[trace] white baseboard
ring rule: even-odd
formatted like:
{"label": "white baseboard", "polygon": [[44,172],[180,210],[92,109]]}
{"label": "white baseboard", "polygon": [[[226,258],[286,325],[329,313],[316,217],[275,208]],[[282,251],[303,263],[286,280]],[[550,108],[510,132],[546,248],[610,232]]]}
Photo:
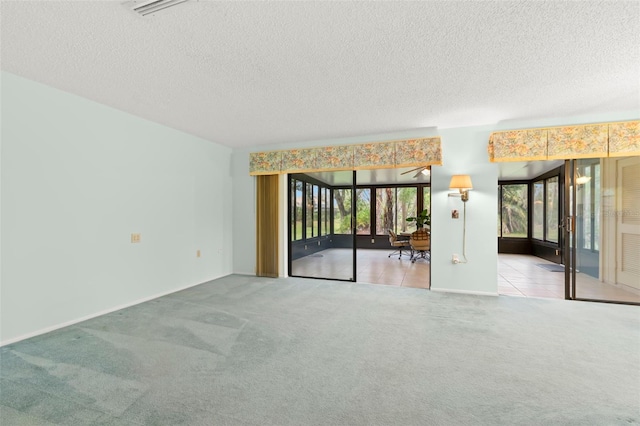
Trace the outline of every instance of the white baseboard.
{"label": "white baseboard", "polygon": [[462,294],[474,295],[489,296],[498,296],[498,292],[490,292],[474,291],[454,289],[442,288],[437,288],[431,287],[430,291],[439,292],[444,292]]}
{"label": "white baseboard", "polygon": [[200,285],[227,275],[222,275],[211,278],[206,281],[188,285],[167,291],[162,293],[147,297],[131,302],[123,304],[110,308],[72,320],[41,329],[15,338],[0,342],[0,347],[15,343],[26,339],[47,333],[79,323],[90,319],[104,315],[149,301],[193,287]]}

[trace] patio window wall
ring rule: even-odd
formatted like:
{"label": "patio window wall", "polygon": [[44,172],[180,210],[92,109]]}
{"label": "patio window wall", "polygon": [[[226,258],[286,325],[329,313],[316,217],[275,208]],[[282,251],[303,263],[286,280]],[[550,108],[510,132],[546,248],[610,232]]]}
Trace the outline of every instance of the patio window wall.
{"label": "patio window wall", "polygon": [[547,178],[535,180],[532,184],[533,211],[532,216],[533,227],[532,238],[541,241],[558,244],[559,240],[559,231],[560,197],[559,176],[555,175]]}
{"label": "patio window wall", "polygon": [[[290,176],[290,187],[289,206],[291,218],[291,241],[303,243],[307,240],[311,240],[350,235],[352,231],[351,214],[352,202],[356,202],[356,215],[355,232],[359,239],[369,238],[374,241],[376,237],[387,237],[389,229],[399,233],[415,231],[415,224],[406,220],[424,209],[430,210],[430,184],[408,185],[363,185],[357,187],[355,197],[352,197],[351,188],[328,185],[302,174],[296,174]],[[385,249],[386,238],[381,238],[380,242]]]}
{"label": "patio window wall", "polygon": [[498,237],[503,238],[528,238],[529,226],[529,187],[528,183],[509,183],[509,184],[499,184],[499,201],[498,224]]}
{"label": "patio window wall", "polygon": [[558,168],[530,180],[514,181],[498,181],[497,229],[498,245],[498,253],[509,253],[532,254],[556,262],[560,262],[560,242],[561,236],[559,230],[561,197],[561,182],[563,181],[562,168]]}
{"label": "patio window wall", "polygon": [[290,181],[291,190],[289,196],[289,206],[291,218],[290,224],[291,228],[291,241],[299,241],[326,236],[330,233],[330,221],[331,209],[329,202],[331,189],[316,182],[307,181],[302,178],[291,178]]}

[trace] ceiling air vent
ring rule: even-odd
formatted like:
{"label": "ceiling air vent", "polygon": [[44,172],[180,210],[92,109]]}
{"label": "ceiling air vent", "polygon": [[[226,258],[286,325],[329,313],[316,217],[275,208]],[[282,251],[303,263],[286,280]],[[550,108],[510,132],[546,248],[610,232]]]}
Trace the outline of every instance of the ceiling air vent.
{"label": "ceiling air vent", "polygon": [[124,3],[127,7],[130,7],[133,11],[142,16],[150,15],[167,9],[172,7],[186,2],[191,0],[135,0]]}

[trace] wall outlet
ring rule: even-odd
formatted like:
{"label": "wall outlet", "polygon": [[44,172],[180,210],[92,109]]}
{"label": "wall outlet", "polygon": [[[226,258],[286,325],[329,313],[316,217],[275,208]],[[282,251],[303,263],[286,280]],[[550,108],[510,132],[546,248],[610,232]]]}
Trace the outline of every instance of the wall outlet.
{"label": "wall outlet", "polygon": [[141,239],[141,234],[139,233],[132,233],[131,236],[131,243],[140,243]]}
{"label": "wall outlet", "polygon": [[453,254],[452,257],[452,262],[453,264],[457,264],[461,262],[460,261],[458,255],[459,254]]}

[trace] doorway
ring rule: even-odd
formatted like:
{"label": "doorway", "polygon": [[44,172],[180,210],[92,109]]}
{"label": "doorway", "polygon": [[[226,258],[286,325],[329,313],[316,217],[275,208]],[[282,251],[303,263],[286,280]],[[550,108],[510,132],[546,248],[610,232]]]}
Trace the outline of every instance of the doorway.
{"label": "doorway", "polygon": [[356,203],[352,202],[356,192],[355,183],[356,171],[339,171],[323,173],[322,179],[308,174],[294,174],[288,176],[289,200],[288,216],[289,230],[289,276],[347,281],[355,281],[356,273],[355,229]]}
{"label": "doorway", "polygon": [[530,297],[545,297],[634,304],[640,304],[640,157],[576,159],[557,162],[541,161],[501,166],[499,185],[498,226],[499,249],[498,276],[498,293]]}
{"label": "doorway", "polygon": [[292,174],[288,175],[289,257],[289,276],[329,279],[367,283],[423,288],[429,288],[430,278],[430,258],[426,255],[412,261],[411,250],[407,245],[401,253],[391,244],[390,231],[408,241],[411,232],[416,230],[415,222],[406,220],[425,209],[430,211],[430,173],[408,174],[401,169],[377,169],[373,170],[330,172],[315,172]]}
{"label": "doorway", "polygon": [[640,157],[567,160],[566,165],[566,190],[569,195],[565,203],[566,216],[563,228],[566,242],[565,265],[565,277],[567,298],[593,301],[640,304]]}
{"label": "doorway", "polygon": [[558,227],[561,218],[564,193],[564,160],[503,163],[499,164],[497,223],[498,253],[498,294],[527,297],[563,298],[565,287],[561,252],[563,241]]}

